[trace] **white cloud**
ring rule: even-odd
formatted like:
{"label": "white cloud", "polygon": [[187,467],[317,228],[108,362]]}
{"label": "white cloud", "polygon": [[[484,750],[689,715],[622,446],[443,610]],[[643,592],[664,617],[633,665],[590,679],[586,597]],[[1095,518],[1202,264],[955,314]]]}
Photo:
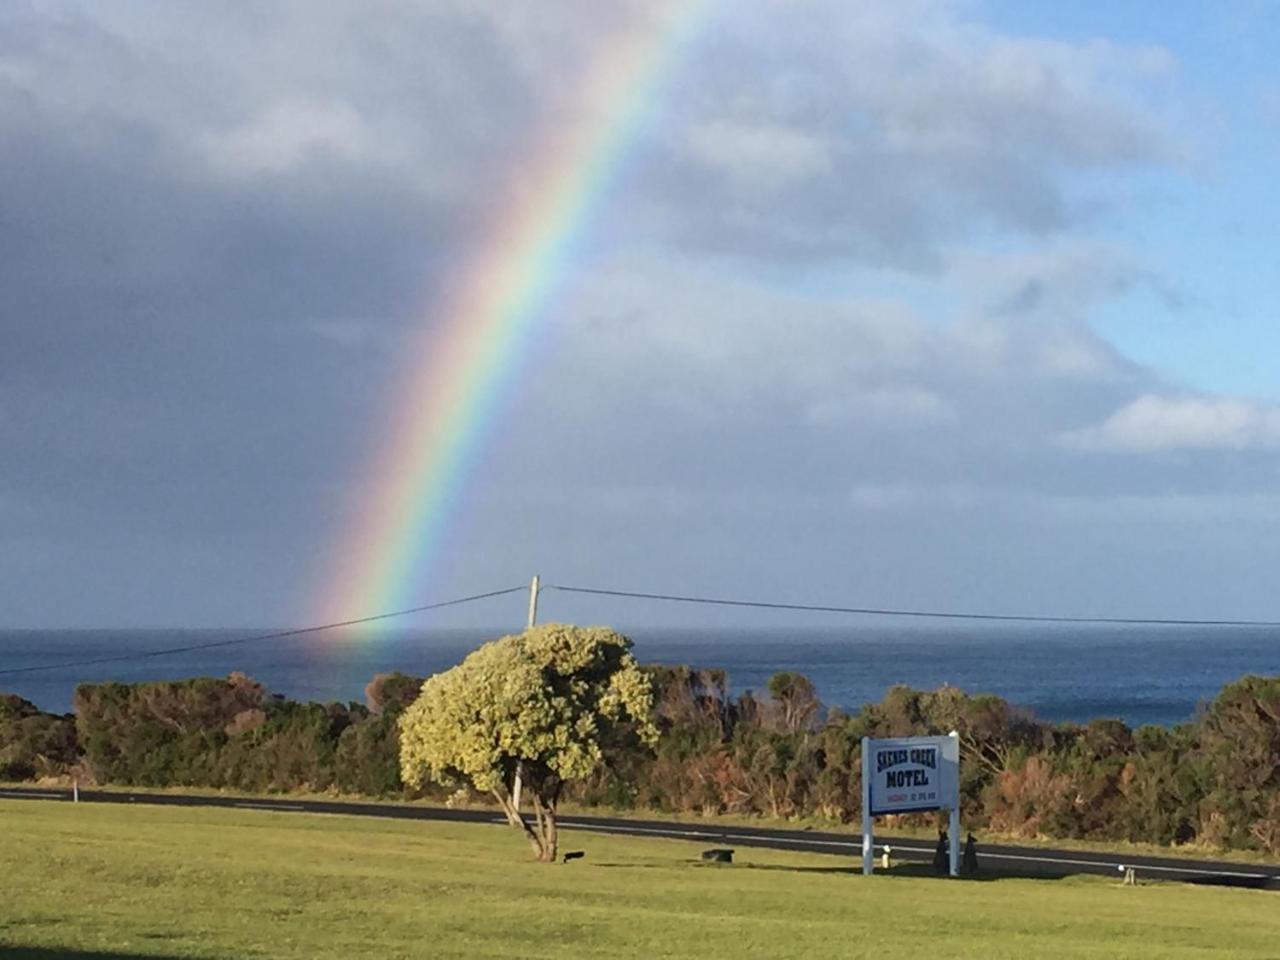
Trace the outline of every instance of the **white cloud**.
{"label": "white cloud", "polygon": [[1079,449],[1142,453],[1184,449],[1195,450],[1233,450],[1268,449],[1280,447],[1280,408],[1235,398],[1144,394],[1116,411],[1099,424],[1065,433],[1061,438],[1065,445]]}
{"label": "white cloud", "polygon": [[1131,399],[1142,374],[1082,322],[1038,322],[966,311],[957,316],[930,316],[913,299],[953,290],[945,276],[904,283],[899,298],[817,298],[789,293],[772,286],[657,261],[628,257],[599,264],[566,295],[562,339],[577,369],[627,371],[626,376],[681,409],[714,418],[739,416],[745,407],[763,404],[772,416],[788,415],[811,425],[850,425],[889,429],[964,423],[978,407],[989,417],[1026,419],[1020,409],[1048,404],[1053,412],[1049,436],[1071,424],[1069,402],[1101,386],[1103,404]]}
{"label": "white cloud", "polygon": [[690,135],[690,146],[694,156],[711,170],[725,175],[745,190],[773,190],[783,186],[802,183],[832,173],[831,159],[824,144],[814,136],[773,123],[748,124],[717,120],[694,129]]}
{"label": "white cloud", "polygon": [[318,156],[326,155],[349,161],[366,161],[377,154],[377,145],[362,116],[347,103],[281,102],[269,106],[241,125],[226,131],[202,133],[197,139],[198,147],[218,171],[235,176],[277,175],[285,173]]}

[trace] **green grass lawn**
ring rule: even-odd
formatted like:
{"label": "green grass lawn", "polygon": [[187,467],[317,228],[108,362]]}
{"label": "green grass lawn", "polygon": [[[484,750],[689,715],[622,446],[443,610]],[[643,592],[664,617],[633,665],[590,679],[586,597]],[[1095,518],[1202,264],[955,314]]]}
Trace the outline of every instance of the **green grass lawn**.
{"label": "green grass lawn", "polygon": [[260,812],[0,801],[0,957],[298,957],[700,958],[965,957],[1280,957],[1280,893],[1156,884],[1127,888],[1105,879],[953,881],[901,874],[863,878],[840,858],[740,849],[732,866],[702,865],[697,844],[565,833],[563,849],[586,849],[586,859],[555,867],[531,863],[525,843],[510,828]]}
{"label": "green grass lawn", "polygon": [[[1085,840],[1049,837],[1028,837],[979,829],[979,843],[1084,851],[1115,858],[1120,862],[1133,855],[1198,859],[1219,862],[1276,865],[1276,858],[1256,850],[1225,850],[1198,843],[1173,846],[1115,840]],[[777,818],[754,814],[667,812],[644,808],[618,808],[561,802],[562,817],[589,816],[665,822],[714,828],[741,826],[754,828],[853,833],[858,827],[817,816]],[[299,790],[283,792],[251,794],[230,790],[192,786],[135,788],[109,785],[94,785],[93,790],[113,793],[232,797],[252,802],[255,798],[265,800],[311,800],[360,804],[441,807],[445,802],[438,797],[409,799]],[[877,827],[877,837],[935,840],[937,834],[935,825],[911,827],[881,825]],[[0,781],[0,788],[37,789],[46,786],[69,791],[71,786],[69,780],[36,785],[30,782]],[[454,805],[461,808],[487,811],[497,818],[501,812],[495,804],[477,799]]]}

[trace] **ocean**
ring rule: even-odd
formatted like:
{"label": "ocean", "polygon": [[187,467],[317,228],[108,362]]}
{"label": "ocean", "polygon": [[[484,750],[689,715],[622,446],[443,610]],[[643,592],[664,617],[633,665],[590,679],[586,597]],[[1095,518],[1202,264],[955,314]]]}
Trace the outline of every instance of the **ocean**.
{"label": "ocean", "polygon": [[[1280,674],[1280,630],[1248,627],[1130,627],[1063,625],[887,624],[832,628],[638,628],[628,631],[640,661],[725,668],[735,693],[763,689],[773,672],[792,669],[810,676],[825,703],[850,709],[879,698],[895,682],[930,689],[946,683],[971,692],[995,693],[1047,720],[1083,722],[1096,717],[1119,717],[1131,725],[1184,723],[1227,682],[1246,674]],[[50,711],[67,712],[77,683],[111,680],[129,682],[244,672],[287,697],[326,701],[363,700],[363,687],[376,673],[395,670],[424,675],[455,665],[471,648],[503,631],[413,629],[303,636],[123,661],[6,675],[5,669],[153,652],[166,648],[230,640],[257,632],[249,630],[0,630],[0,692],[13,692]]]}

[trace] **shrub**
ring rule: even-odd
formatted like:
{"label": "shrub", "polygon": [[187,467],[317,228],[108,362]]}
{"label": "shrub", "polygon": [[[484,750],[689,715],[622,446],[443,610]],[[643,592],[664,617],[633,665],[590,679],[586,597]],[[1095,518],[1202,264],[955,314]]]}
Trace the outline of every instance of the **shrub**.
{"label": "shrub", "polygon": [[33,704],[13,694],[0,694],[0,780],[27,780],[66,774],[78,760],[78,747],[73,717],[43,713]]}
{"label": "shrub", "polygon": [[384,796],[404,792],[399,766],[399,737],[397,720],[398,712],[372,715],[347,727],[340,735],[334,759],[337,786],[345,792],[374,796]]}
{"label": "shrub", "polygon": [[90,770],[99,782],[144,786],[190,785],[224,786],[219,770],[218,753],[227,742],[238,715],[264,707],[265,692],[260,685],[239,673],[224,679],[205,678],[128,685],[117,683],[79,685],[74,696],[77,732]]}

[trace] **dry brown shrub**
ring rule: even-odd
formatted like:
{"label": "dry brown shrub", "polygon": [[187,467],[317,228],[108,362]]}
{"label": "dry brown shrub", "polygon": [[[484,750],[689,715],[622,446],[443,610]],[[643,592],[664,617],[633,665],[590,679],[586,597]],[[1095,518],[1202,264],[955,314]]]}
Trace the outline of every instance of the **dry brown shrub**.
{"label": "dry brown shrub", "polygon": [[1250,826],[1250,834],[1270,854],[1280,856],[1280,793],[1276,793],[1269,798],[1264,815]]}
{"label": "dry brown shrub", "polygon": [[1033,755],[1020,769],[1003,771],[997,779],[991,805],[990,822],[993,830],[1031,838],[1041,833],[1044,822],[1065,804],[1070,805],[1074,796],[1069,776],[1055,774],[1049,759]]}
{"label": "dry brown shrub", "polygon": [[264,724],[267,718],[265,711],[256,708],[239,711],[224,727],[225,732],[230,736],[236,736],[256,729]]}

